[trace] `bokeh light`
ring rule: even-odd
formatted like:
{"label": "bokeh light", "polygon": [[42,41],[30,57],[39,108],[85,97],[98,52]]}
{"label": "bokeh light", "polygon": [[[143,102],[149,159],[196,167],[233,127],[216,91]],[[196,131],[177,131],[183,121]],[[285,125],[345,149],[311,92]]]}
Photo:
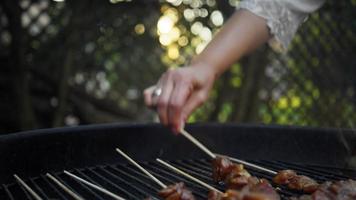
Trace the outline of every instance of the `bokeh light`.
{"label": "bokeh light", "polygon": [[145,26],[142,24],[137,24],[134,29],[135,29],[136,34],[140,35],[144,34],[145,30]]}
{"label": "bokeh light", "polygon": [[157,24],[158,32],[159,36],[161,34],[169,33],[168,32],[173,28],[174,24],[173,20],[169,17],[165,15],[163,16],[159,19]]}
{"label": "bokeh light", "polygon": [[210,19],[212,23],[216,26],[221,26],[223,24],[224,20],[223,16],[221,12],[217,10],[216,10],[212,12],[210,16]]}
{"label": "bokeh light", "polygon": [[167,54],[169,58],[174,60],[179,58],[179,50],[177,45],[170,45],[168,48]]}

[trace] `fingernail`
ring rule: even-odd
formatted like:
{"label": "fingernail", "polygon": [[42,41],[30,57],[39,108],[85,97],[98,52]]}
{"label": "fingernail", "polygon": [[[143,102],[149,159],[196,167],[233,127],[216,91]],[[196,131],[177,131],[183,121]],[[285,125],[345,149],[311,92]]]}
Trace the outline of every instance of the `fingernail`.
{"label": "fingernail", "polygon": [[178,126],[179,130],[180,130],[184,129],[186,120],[185,119],[184,117],[183,120],[181,122],[179,128]]}

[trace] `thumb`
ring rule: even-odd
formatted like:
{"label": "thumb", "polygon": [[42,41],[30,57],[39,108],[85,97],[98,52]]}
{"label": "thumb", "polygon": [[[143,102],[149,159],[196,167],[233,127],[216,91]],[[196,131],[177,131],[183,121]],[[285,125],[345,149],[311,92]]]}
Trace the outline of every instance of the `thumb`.
{"label": "thumb", "polygon": [[144,101],[146,106],[151,107],[155,106],[156,102],[154,102],[152,97],[153,97],[152,95],[154,91],[156,88],[156,86],[154,85],[150,87],[145,89],[143,93],[144,95]]}

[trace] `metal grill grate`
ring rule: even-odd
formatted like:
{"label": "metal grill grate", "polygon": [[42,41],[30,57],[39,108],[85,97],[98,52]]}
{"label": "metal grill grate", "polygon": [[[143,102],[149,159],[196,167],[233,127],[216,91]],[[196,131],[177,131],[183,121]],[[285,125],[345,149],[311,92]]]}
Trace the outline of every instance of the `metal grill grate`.
{"label": "metal grill grate", "polygon": [[[114,165],[104,165],[79,169],[72,169],[71,172],[89,181],[105,188],[127,199],[143,199],[150,196],[158,200],[157,191],[161,189],[158,185],[139,171],[133,166],[129,164],[116,164]],[[275,161],[253,161],[253,163],[278,171],[282,169],[293,169],[304,175],[310,176],[319,182],[323,182],[329,180],[336,180],[347,179],[348,177],[341,175],[335,173],[335,170],[331,171],[302,165]],[[197,199],[207,199],[208,190],[177,174],[162,166],[156,162],[145,162],[141,165],[166,184],[171,184],[182,181],[192,190]],[[173,165],[183,170],[197,178],[219,189],[223,190],[223,186],[218,185],[213,182],[211,175],[210,161],[206,160],[180,160],[169,162]],[[27,184],[38,194],[45,199],[73,199],[68,194],[44,175],[36,177],[24,179]],[[94,199],[103,200],[112,198],[102,193],[92,189],[81,183],[62,173],[52,173],[55,177],[75,193],[86,199]],[[3,184],[0,190],[0,199],[33,199],[24,188],[14,181],[13,183]],[[301,194],[297,192],[288,190],[284,187],[279,191],[283,200],[290,196],[297,196]],[[263,172],[246,167],[255,176],[271,180],[272,176]]]}

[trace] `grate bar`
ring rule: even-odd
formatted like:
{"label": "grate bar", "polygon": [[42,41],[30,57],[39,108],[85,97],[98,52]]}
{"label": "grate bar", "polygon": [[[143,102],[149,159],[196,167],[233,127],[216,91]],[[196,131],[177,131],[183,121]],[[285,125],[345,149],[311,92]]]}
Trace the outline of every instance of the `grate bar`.
{"label": "grate bar", "polygon": [[[176,175],[170,172],[171,171],[167,169],[162,167],[160,164],[156,163],[154,164],[158,166],[149,165],[145,168],[151,168],[152,172],[155,176],[159,177],[163,180],[165,180],[171,184],[177,183],[179,181],[184,182],[191,187],[190,189],[194,188],[195,190],[192,192],[194,193],[202,198],[206,198],[207,191],[206,188],[196,184],[189,179],[182,177]],[[161,175],[163,174],[167,175],[165,176]],[[157,171],[155,172],[153,172],[153,171]]]}
{"label": "grate bar", "polygon": [[[108,175],[116,180],[120,181],[121,184],[122,182],[122,184],[131,188],[131,190],[133,190],[139,193],[140,194],[142,195],[140,196],[144,196],[148,193],[144,191],[138,187],[137,186],[135,187],[131,186],[134,185],[129,181],[127,181],[124,179],[105,169],[104,168],[100,168],[100,170],[101,170]],[[129,193],[131,194],[130,191]]]}
{"label": "grate bar", "polygon": [[132,159],[126,154],[118,148],[116,148],[116,151],[128,160],[135,166],[148,176],[153,180],[159,185],[163,188],[164,188],[168,187],[159,180],[155,177],[153,176],[146,170],[142,167],[136,162]]}
{"label": "grate bar", "polygon": [[61,197],[63,199],[68,199],[61,193],[63,192],[61,192],[57,189],[58,188],[54,186],[48,179],[48,177],[41,175],[41,178],[44,179],[44,180],[47,184],[48,185],[53,189],[55,193]]}
{"label": "grate bar", "polygon": [[15,174],[14,173],[14,177],[19,184],[24,187],[27,191],[28,192],[31,194],[34,199],[38,200],[42,200],[42,198],[33,190],[19,177]]}
{"label": "grate bar", "polygon": [[104,181],[117,190],[118,190],[123,193],[124,193],[128,196],[132,198],[137,198],[137,197],[131,194],[131,193],[119,186],[114,183],[101,175],[91,169],[89,169],[90,172]]}
{"label": "grate bar", "polygon": [[34,187],[35,189],[36,187],[37,191],[39,191],[40,194],[46,199],[50,199],[42,189],[42,188],[37,185],[39,184],[36,184],[35,180],[32,178],[29,179],[29,180],[32,184]]}
{"label": "grate bar", "polygon": [[79,200],[84,200],[84,199],[72,191],[67,187],[63,184],[57,179],[50,174],[48,173],[45,175],[54,182],[66,192],[74,198],[74,199]]}
{"label": "grate bar", "polygon": [[64,169],[64,173],[79,181],[80,181],[95,189],[100,191],[114,198],[114,199],[121,200],[125,200],[125,199],[103,188],[93,184],[73,174],[65,170]]}
{"label": "grate bar", "polygon": [[179,174],[184,176],[201,185],[211,190],[215,191],[219,193],[223,193],[222,192],[211,186],[196,178],[179,169],[160,159],[156,159],[156,161],[167,167],[172,170]]}
{"label": "grate bar", "polygon": [[[90,187],[83,183],[82,182],[70,179],[69,181],[74,181],[73,184],[77,184],[81,187],[79,188],[83,188],[87,191],[92,195],[95,196],[95,199],[104,200],[98,193],[97,194],[95,189],[95,191],[90,188]],[[76,191],[68,185],[71,185],[65,181],[58,176],[59,175],[54,174],[55,177],[62,182],[68,187],[74,191]],[[66,176],[62,178],[64,178],[68,177],[66,175],[62,173],[62,175],[64,175]],[[84,196],[84,191],[82,195]],[[70,178],[69,176],[68,178]]]}
{"label": "grate bar", "polygon": [[152,191],[156,192],[160,189],[159,188],[155,188],[143,180],[129,174],[121,170],[122,169],[115,168],[111,166],[109,166],[110,169],[116,172],[121,174],[121,175],[129,178],[130,179],[134,180],[139,183],[145,187],[146,187]]}
{"label": "grate bar", "polygon": [[3,187],[5,192],[9,198],[10,200],[14,200],[14,198],[12,194],[9,190],[7,186],[3,184],[2,187]]}
{"label": "grate bar", "polygon": [[[94,184],[98,186],[103,187],[102,185],[97,182],[97,181],[90,177],[82,171],[84,171],[88,169],[86,168],[84,169],[80,169],[82,170],[76,169],[74,170],[82,177]],[[101,197],[101,195],[96,193],[92,190],[90,188],[92,187],[87,187],[88,190],[93,191],[91,192],[96,194],[96,196],[100,196],[100,199],[104,199],[105,198]],[[85,186],[89,186],[81,182],[78,182],[84,184]],[[99,190],[94,190],[97,191]]]}
{"label": "grate bar", "polygon": [[[153,183],[152,179],[151,179],[143,174],[144,173],[140,173],[135,170],[131,168],[125,168],[125,170],[127,170],[136,175],[148,181],[152,181]],[[174,181],[170,182],[166,177],[163,177],[159,175],[156,177],[158,177],[162,180],[166,180],[166,182],[174,183],[172,182]],[[161,189],[161,187],[160,187],[156,189],[158,190],[157,191]],[[151,171],[152,174],[156,175],[155,173]],[[144,167],[147,169],[149,169],[149,167]],[[158,184],[153,184],[156,185]]]}
{"label": "grate bar", "polygon": [[209,176],[206,171],[201,170],[199,171],[195,171],[193,166],[190,166],[184,163],[180,162],[172,162],[173,164],[186,172],[190,174],[194,175],[194,177],[200,177],[198,178],[205,180],[203,181],[214,183],[214,181],[210,178],[213,176]]}

